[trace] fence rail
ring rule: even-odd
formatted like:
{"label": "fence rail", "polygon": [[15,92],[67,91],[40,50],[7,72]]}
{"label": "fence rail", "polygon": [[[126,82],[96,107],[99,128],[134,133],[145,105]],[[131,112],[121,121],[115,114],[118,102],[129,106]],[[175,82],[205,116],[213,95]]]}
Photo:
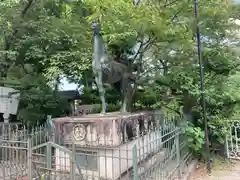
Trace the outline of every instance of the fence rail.
{"label": "fence rail", "polygon": [[231,159],[235,159],[240,160],[240,120],[231,120],[227,122],[227,133],[225,145],[226,145],[226,153],[228,158]]}
{"label": "fence rail", "polygon": [[[117,146],[106,146],[102,145],[92,146],[84,144],[72,142],[67,143],[62,141],[55,141],[59,135],[58,126],[50,135],[48,129],[44,126],[34,129],[30,132],[25,127],[18,125],[12,125],[0,124],[0,180],[23,180],[27,179],[52,180],[126,180],[172,180],[179,179],[185,171],[188,163],[191,159],[191,154],[189,153],[187,144],[185,140],[183,128],[176,126],[175,121],[165,122],[163,126],[157,128],[153,126],[143,133],[138,133],[135,137],[129,138],[125,138],[123,143]],[[93,135],[94,141],[99,141]],[[105,141],[111,141],[106,138]]]}

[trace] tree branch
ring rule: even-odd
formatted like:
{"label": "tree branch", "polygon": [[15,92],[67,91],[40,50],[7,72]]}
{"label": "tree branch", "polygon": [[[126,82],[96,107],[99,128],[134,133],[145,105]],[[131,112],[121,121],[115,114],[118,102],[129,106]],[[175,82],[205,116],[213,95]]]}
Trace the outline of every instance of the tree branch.
{"label": "tree branch", "polygon": [[[177,18],[178,15],[182,12],[185,7],[186,6],[182,6],[173,16],[171,19],[172,22],[175,18]],[[187,1],[190,2],[190,1],[191,0]]]}
{"label": "tree branch", "polygon": [[23,19],[24,17],[31,6],[33,2],[33,0],[28,0],[28,2],[22,11],[21,16]]}
{"label": "tree branch", "polygon": [[[5,51],[9,51],[11,44],[10,42],[12,41],[18,32],[20,30],[16,29],[15,29],[10,37],[8,38],[6,34],[5,34],[4,38],[5,36],[5,45],[4,49]],[[25,16],[27,12],[30,8],[33,3],[33,0],[28,0],[28,2],[23,9],[21,13],[21,18],[25,18],[23,17]],[[5,61],[8,61],[7,54],[5,56]],[[17,62],[13,63],[16,64],[16,63]],[[3,75],[6,76],[6,74]]]}
{"label": "tree branch", "polygon": [[153,39],[149,38],[149,40],[146,42],[145,42],[143,46],[145,46],[141,52],[144,53],[148,48],[149,50],[150,45],[154,42],[155,38],[151,38]]}
{"label": "tree branch", "polygon": [[135,61],[140,52],[140,51],[143,46],[143,42],[141,42],[141,43],[137,51],[137,52],[133,58],[133,61]]}
{"label": "tree branch", "polygon": [[180,0],[174,0],[174,1],[167,3],[167,0],[166,3],[164,6],[165,7],[172,5],[178,1]]}

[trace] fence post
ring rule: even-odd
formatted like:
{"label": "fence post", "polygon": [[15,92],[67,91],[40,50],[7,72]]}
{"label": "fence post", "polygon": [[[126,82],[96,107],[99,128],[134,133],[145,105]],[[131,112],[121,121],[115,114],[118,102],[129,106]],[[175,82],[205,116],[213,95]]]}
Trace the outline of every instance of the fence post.
{"label": "fence post", "polygon": [[133,180],[138,180],[138,176],[137,163],[137,150],[136,143],[132,149],[133,164]]}
{"label": "fence post", "polygon": [[228,135],[225,135],[225,149],[226,157],[229,158],[229,153],[228,140]]}
{"label": "fence post", "polygon": [[178,128],[176,136],[176,151],[177,165],[178,168],[177,169],[178,177],[180,180],[181,176],[181,168],[180,157],[181,159],[180,154],[180,141],[179,140],[180,136],[179,138],[181,130],[180,127],[176,127]]}
{"label": "fence post", "polygon": [[47,145],[47,163],[48,177],[47,175],[48,179],[48,180],[52,179],[50,178],[51,174],[52,164],[52,147],[50,142],[48,142]]}
{"label": "fence post", "polygon": [[72,153],[71,158],[69,154],[69,156],[71,161],[70,176],[70,180],[75,180],[76,178],[75,179],[76,175],[75,177],[76,172],[75,174],[76,168],[76,145],[73,141],[72,146]]}
{"label": "fence post", "polygon": [[28,175],[28,179],[31,180],[32,178],[32,140],[31,135],[28,135],[27,144],[27,149],[28,159],[27,163],[28,165],[28,171],[27,169]]}

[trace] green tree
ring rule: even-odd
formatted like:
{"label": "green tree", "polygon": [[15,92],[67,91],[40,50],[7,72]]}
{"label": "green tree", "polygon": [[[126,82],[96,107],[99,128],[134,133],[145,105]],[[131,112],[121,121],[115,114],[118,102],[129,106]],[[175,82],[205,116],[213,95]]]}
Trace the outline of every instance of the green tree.
{"label": "green tree", "polygon": [[[73,1],[60,1],[54,0],[30,1],[12,1],[8,4],[4,1],[0,3],[0,27],[4,30],[0,32],[1,77],[5,78],[11,68],[21,67],[23,74],[20,79],[29,74],[33,77],[40,78],[39,83],[48,90],[49,86],[54,87],[59,77],[66,76],[74,82],[84,84],[86,88],[84,101],[90,103],[99,101],[97,93],[92,90],[93,77],[91,67],[92,48],[91,41],[92,37],[91,26],[92,20],[99,19],[102,27],[102,33],[110,55],[113,59],[126,64],[137,79],[133,89],[132,97],[136,108],[165,108],[168,112],[189,114],[193,119],[201,119],[200,95],[199,86],[199,73],[195,35],[195,29],[196,25],[191,1],[186,0],[182,1],[143,1],[136,7],[130,0],[113,1],[107,0],[101,1],[88,0],[83,2],[79,0]],[[212,137],[220,141],[224,130],[224,120],[239,112],[239,99],[237,95],[239,86],[239,58],[232,48],[223,43],[226,38],[231,38],[236,27],[229,23],[229,18],[236,17],[238,11],[232,9],[223,1],[211,1],[200,1],[200,19],[199,23],[201,34],[205,39],[203,43],[203,57],[205,74],[207,115]],[[109,103],[116,103],[115,99],[119,100],[115,92],[109,87]],[[29,73],[27,69],[29,63],[33,70]],[[45,90],[36,94],[41,97]]]}
{"label": "green tree", "polygon": [[[80,68],[85,67],[79,65],[79,59],[85,55],[78,49],[79,42],[84,43],[82,36],[79,35],[77,26],[82,27],[82,23],[66,15],[68,10],[67,3],[59,3],[54,0],[54,5],[49,1],[45,1],[41,3],[37,1],[30,0],[28,1],[4,1],[0,3],[1,13],[0,24],[2,29],[0,37],[1,41],[0,46],[1,50],[0,53],[1,57],[0,61],[1,65],[1,85],[8,86],[13,86],[21,91],[20,109],[18,115],[18,119],[34,123],[43,120],[47,114],[51,114],[55,116],[63,115],[66,109],[65,102],[60,106],[60,101],[64,101],[50,88],[53,81],[61,75],[67,75],[72,78],[78,74],[68,67],[73,67],[81,72]],[[71,24],[74,20],[74,25]]]}
{"label": "green tree", "polygon": [[[188,1],[166,1],[162,2],[144,1],[136,8],[131,1],[124,0],[114,2],[106,0],[104,1],[85,1],[88,7],[92,8],[92,14],[89,18],[90,22],[98,17],[101,23],[105,40],[109,45],[110,52],[111,50],[111,44],[121,44],[122,40],[134,45],[139,43],[140,49],[134,61],[139,65],[138,71],[139,83],[145,91],[139,94],[143,95],[141,99],[148,98],[147,94],[153,94],[151,91],[155,92],[155,102],[159,107],[165,107],[170,110],[181,113],[180,108],[187,115],[191,115],[193,120],[197,118],[201,118],[201,114],[199,82],[199,72],[195,33],[195,29],[196,25],[193,10],[193,4]],[[232,15],[231,10],[224,1],[200,1],[200,20],[199,24],[202,37],[204,37],[203,48],[204,46],[203,54],[205,77],[207,115],[209,122],[211,137],[221,142],[223,136],[225,119],[231,117],[238,101],[231,93],[234,87],[228,86],[227,92],[225,84],[229,82],[229,77],[237,71],[238,64],[237,55],[233,52],[232,48],[223,43],[225,39],[231,37],[230,35],[236,27],[228,22]],[[138,101],[144,103],[140,98],[138,94]],[[203,127],[201,123],[197,125]],[[154,104],[154,100],[150,103]]]}

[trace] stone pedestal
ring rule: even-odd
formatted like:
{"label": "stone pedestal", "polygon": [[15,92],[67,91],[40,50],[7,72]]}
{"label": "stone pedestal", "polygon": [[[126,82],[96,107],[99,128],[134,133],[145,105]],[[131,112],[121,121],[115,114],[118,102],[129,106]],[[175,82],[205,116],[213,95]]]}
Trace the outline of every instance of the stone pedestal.
{"label": "stone pedestal", "polygon": [[115,113],[109,113],[105,116],[101,116],[98,114],[91,114],[83,116],[77,117],[66,117],[53,119],[53,123],[54,123],[56,127],[56,131],[62,135],[61,140],[66,144],[72,144],[73,140],[74,143],[80,146],[95,146],[100,147],[98,146],[109,147],[115,147],[120,145],[126,141],[130,139],[135,138],[149,128],[150,128],[150,122],[154,122],[152,120],[153,117],[152,114],[144,113],[124,114],[117,112]]}
{"label": "stone pedestal", "polygon": [[[102,177],[102,179],[117,179],[126,171],[131,168],[133,164],[132,149],[136,145],[139,156],[143,157],[158,151],[161,144],[161,133],[158,131],[154,131],[155,122],[151,113],[143,112],[131,114],[121,114],[118,112],[114,113],[110,113],[105,116],[101,116],[98,114],[94,114],[77,117],[68,117],[53,119],[56,129],[59,134],[55,139],[61,138],[62,143],[67,144],[76,144],[76,161],[78,168],[77,173],[80,169],[83,176],[87,179],[93,179],[97,177]],[[69,165],[70,163],[70,156],[60,150],[56,150],[56,170],[66,169],[63,164],[66,164],[66,158]]]}

